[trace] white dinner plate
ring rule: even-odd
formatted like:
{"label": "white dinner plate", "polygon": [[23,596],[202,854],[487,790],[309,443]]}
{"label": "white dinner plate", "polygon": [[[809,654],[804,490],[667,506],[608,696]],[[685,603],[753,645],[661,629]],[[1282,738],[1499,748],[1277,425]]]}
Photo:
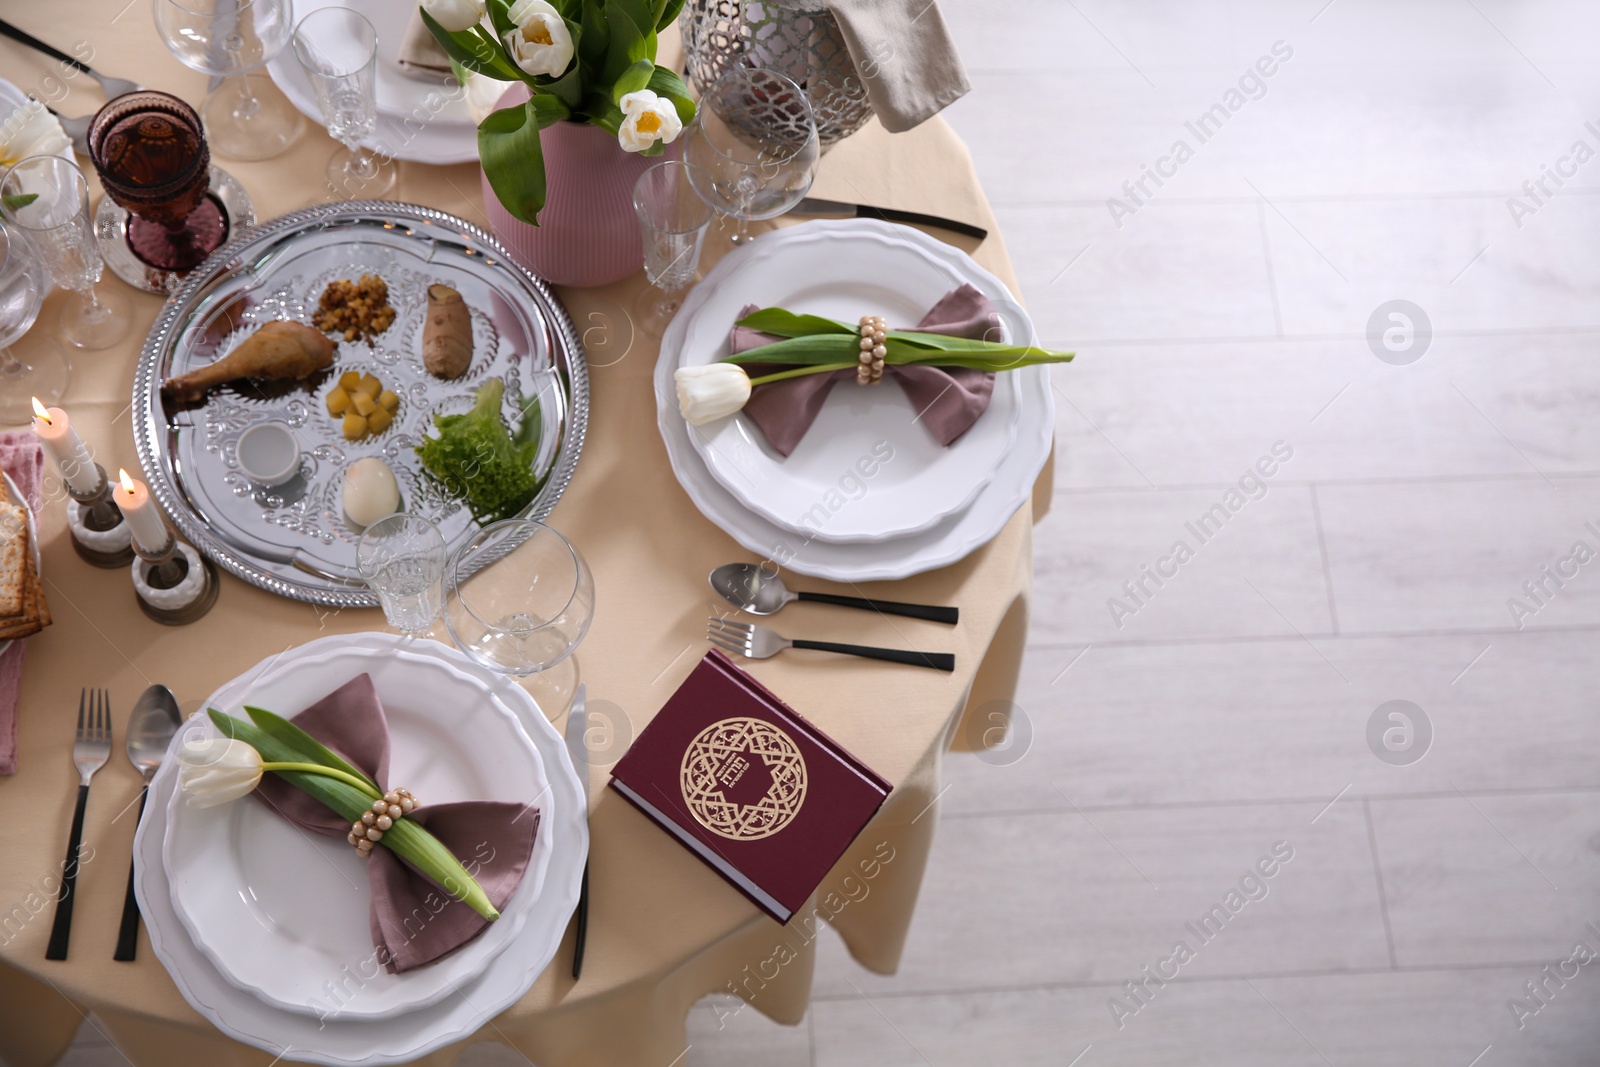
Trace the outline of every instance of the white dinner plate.
{"label": "white dinner plate", "polygon": [[[748,550],[800,574],[843,582],[894,580],[954,563],[993,538],[1017,510],[1031,498],[1034,482],[1051,452],[1054,429],[1054,409],[1048,366],[1039,365],[1005,373],[1018,379],[1020,407],[1017,437],[971,505],[925,531],[885,542],[835,543],[797,534],[748,509],[713,477],[691,443],[690,428],[677,409],[673,376],[676,365],[665,344],[653,378],[658,401],[658,424],[676,477],[702,514]],[[1019,344],[1037,343],[1031,321],[996,276],[973,263],[966,270],[965,278],[994,302],[1011,337]],[[874,220],[816,220],[760,237],[755,245],[786,233],[817,230],[847,234],[864,229],[897,232],[907,229]],[[910,239],[942,244],[920,233]]]}
{"label": "white dinner plate", "polygon": [[[0,471],[0,478],[3,478],[9,497],[19,503],[25,511],[30,547],[36,572],[42,582],[42,559],[36,518],[31,506],[9,474]],[[12,644],[12,639],[0,640],[0,654],[4,653]]]}
{"label": "white dinner plate", "polygon": [[[307,834],[252,800],[203,809],[188,807],[179,796],[172,805],[163,853],[176,910],[197,947],[232,983],[287,1011],[320,1016],[334,1010],[353,1016],[383,1019],[436,1002],[481,972],[526,923],[548,867],[551,854],[543,834],[538,834],[527,874],[497,920],[483,934],[437,963],[402,974],[389,974],[379,966],[369,932],[366,864],[344,840]],[[471,799],[529,802],[548,790],[542,761],[513,712],[447,659],[410,650],[339,648],[275,665],[246,686],[228,685],[206,704],[247,721],[246,703],[290,717],[362,673],[371,675],[391,727],[390,785],[404,785],[429,804]],[[361,983],[331,996],[351,971]]]}
{"label": "white dinner plate", "polygon": [[[376,130],[363,144],[402,160],[439,164],[474,162],[478,159],[476,126],[463,90],[457,84],[419,80],[406,75],[396,59],[407,26],[418,5],[414,0],[365,0],[359,4],[340,3],[336,0],[295,0],[295,22],[325,7],[352,6],[371,21],[379,36],[375,83],[378,118]],[[266,65],[270,76],[292,104],[318,126],[325,124],[315,96],[290,43]]]}
{"label": "white dinner plate", "polygon": [[[788,457],[780,455],[745,412],[696,428],[689,437],[713,478],[754,512],[797,534],[835,542],[883,542],[927,530],[971,504],[1015,439],[1020,411],[1020,383],[1014,374],[999,374],[988,409],[964,435],[945,448],[931,432],[908,396],[891,379],[869,388],[842,381],[832,389],[813,424]],[[801,227],[776,232],[726,256],[699,286],[664,338],[663,349],[675,351],[679,366],[706,365],[729,356],[729,331],[744,306],[777,307],[854,324],[865,313],[880,314],[896,327],[912,326],[941,298],[967,281],[971,260],[960,251],[906,227],[830,231]]]}
{"label": "white dinner plate", "polygon": [[466,1037],[524,995],[555,955],[576,902],[588,846],[586,798],[561,739],[532,699],[514,681],[483,672],[454,649],[435,643],[378,632],[326,637],[267,660],[237,681],[245,685],[274,664],[339,648],[380,653],[405,651],[444,658],[479,678],[484,690],[511,707],[536,748],[548,773],[550,792],[538,801],[541,811],[540,837],[547,835],[552,859],[539,898],[539,912],[481,974],[438,1003],[383,1020],[330,1016],[324,1019],[281,1010],[230,984],[194,945],[176,914],[162,856],[169,806],[178,781],[174,753],[185,735],[181,730],[151,785],[152,796],[135,838],[137,897],[154,949],[188,1003],[229,1037],[293,1060],[342,1067],[376,1067],[404,1063]]}

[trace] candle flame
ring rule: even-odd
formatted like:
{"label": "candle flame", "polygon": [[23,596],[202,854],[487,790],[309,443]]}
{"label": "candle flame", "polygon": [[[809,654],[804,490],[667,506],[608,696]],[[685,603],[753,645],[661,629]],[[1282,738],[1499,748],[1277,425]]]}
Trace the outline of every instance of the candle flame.
{"label": "candle flame", "polygon": [[125,469],[119,468],[119,476],[121,488],[129,494],[133,494],[135,490],[135,486],[133,480]]}
{"label": "candle flame", "polygon": [[32,397],[32,405],[35,415],[42,420],[48,425],[52,423],[50,416],[47,409],[37,397]]}

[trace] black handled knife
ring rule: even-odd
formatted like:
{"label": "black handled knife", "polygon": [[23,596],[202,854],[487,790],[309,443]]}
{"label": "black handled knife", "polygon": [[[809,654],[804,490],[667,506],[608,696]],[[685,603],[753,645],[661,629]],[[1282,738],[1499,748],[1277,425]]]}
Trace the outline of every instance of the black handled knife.
{"label": "black handled knife", "polygon": [[801,200],[791,213],[801,215],[879,219],[885,221],[931,226],[983,240],[988,236],[988,230],[971,224],[916,212],[807,197]]}

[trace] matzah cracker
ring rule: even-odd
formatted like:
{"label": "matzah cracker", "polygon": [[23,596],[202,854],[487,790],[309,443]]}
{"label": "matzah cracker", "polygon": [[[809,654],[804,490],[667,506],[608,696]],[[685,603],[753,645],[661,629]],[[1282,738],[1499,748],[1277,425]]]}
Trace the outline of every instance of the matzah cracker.
{"label": "matzah cracker", "polygon": [[28,588],[28,575],[32,567],[26,513],[21,507],[8,503],[0,505],[0,618],[22,615],[31,606],[32,590]]}

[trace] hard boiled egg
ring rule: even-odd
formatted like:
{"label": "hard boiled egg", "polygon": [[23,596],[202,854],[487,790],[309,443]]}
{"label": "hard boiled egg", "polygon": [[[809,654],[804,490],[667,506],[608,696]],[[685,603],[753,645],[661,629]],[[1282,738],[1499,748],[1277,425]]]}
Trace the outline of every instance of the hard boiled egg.
{"label": "hard boiled egg", "polygon": [[400,494],[397,479],[391,468],[383,460],[373,457],[357,459],[345,472],[342,490],[342,501],[345,514],[352,523],[363,528],[398,510],[400,505]]}

